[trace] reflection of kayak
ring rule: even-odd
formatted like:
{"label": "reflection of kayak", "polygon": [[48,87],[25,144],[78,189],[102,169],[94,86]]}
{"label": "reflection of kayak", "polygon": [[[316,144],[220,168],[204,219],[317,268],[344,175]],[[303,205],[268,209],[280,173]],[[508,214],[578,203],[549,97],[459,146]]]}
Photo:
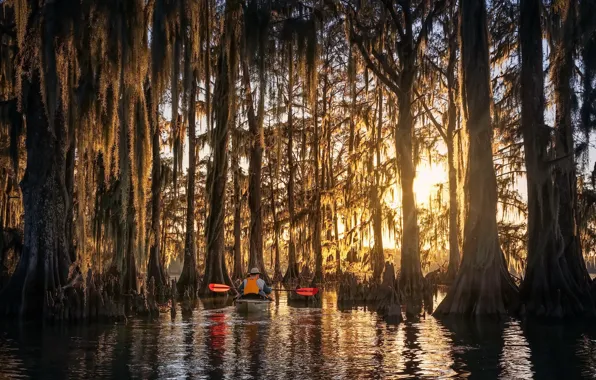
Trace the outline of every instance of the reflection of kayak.
{"label": "reflection of kayak", "polygon": [[240,297],[235,302],[237,311],[245,313],[256,313],[266,311],[269,307],[272,301],[268,299],[258,298],[248,298]]}

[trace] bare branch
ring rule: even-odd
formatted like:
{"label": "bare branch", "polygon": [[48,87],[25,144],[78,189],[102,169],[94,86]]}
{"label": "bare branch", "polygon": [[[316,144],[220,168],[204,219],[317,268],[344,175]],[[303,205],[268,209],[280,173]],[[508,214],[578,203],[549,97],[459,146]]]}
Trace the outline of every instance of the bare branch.
{"label": "bare branch", "polygon": [[446,133],[442,125],[438,122],[434,116],[426,103],[423,98],[419,93],[417,89],[415,89],[415,92],[427,114],[433,123],[445,142],[447,142],[448,138]]}

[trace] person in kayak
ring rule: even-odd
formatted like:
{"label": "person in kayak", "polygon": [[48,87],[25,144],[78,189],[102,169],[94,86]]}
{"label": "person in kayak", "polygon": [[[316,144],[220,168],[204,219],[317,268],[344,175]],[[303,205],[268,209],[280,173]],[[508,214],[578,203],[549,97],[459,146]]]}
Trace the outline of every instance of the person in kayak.
{"label": "person in kayak", "polygon": [[244,279],[238,290],[241,296],[255,295],[259,295],[263,297],[268,298],[268,296],[273,290],[267,285],[263,279],[260,279],[260,273],[259,269],[255,267],[251,269],[250,273],[248,278]]}

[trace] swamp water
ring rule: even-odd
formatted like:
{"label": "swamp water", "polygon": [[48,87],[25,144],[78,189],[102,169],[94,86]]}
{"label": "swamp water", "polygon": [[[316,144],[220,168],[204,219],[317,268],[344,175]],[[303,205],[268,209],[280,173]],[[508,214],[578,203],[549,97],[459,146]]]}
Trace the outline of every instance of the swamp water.
{"label": "swamp water", "polygon": [[[427,314],[393,327],[384,323],[375,313],[362,308],[338,310],[335,292],[323,292],[323,308],[290,307],[285,293],[278,293],[269,311],[260,316],[243,316],[238,314],[233,306],[208,310],[200,302],[191,315],[184,315],[179,311],[173,320],[168,312],[155,319],[129,319],[127,324],[95,324],[88,326],[47,326],[43,328],[27,324],[0,324],[0,378],[75,379],[79,378],[150,379],[349,379],[372,378],[444,378],[565,379],[596,378],[596,327],[576,324],[561,326],[526,324],[514,319],[499,322],[440,321]],[[444,295],[439,294],[435,299],[435,307]]]}

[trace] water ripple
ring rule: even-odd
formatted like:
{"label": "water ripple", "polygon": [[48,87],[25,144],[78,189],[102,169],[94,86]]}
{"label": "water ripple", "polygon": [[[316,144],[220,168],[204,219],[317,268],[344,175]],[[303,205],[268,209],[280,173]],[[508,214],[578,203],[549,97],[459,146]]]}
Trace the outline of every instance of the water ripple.
{"label": "water ripple", "polygon": [[[84,327],[39,327],[28,325],[0,326],[0,378],[31,378],[58,379],[64,378],[205,379],[290,379],[417,378],[424,379],[476,377],[482,378],[522,379],[596,378],[596,335],[590,326],[544,326],[536,324],[523,324],[515,319],[501,322],[439,321],[429,315],[389,327],[373,312],[360,308],[339,311],[336,306],[336,295],[332,292],[324,292],[323,308],[298,308],[288,306],[284,293],[265,315],[259,317],[238,315],[232,307],[206,310],[201,304],[190,316],[178,313],[174,321],[166,314],[153,321],[133,319],[127,324],[96,325]],[[441,294],[434,303],[440,303]]]}

